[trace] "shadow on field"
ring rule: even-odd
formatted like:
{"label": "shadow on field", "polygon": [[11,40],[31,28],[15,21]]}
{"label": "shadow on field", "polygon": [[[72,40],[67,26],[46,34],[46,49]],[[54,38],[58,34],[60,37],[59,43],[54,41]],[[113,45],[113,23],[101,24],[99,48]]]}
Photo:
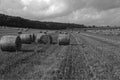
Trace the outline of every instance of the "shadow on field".
{"label": "shadow on field", "polygon": [[21,51],[24,52],[33,52],[34,50],[33,49],[29,50],[22,49]]}

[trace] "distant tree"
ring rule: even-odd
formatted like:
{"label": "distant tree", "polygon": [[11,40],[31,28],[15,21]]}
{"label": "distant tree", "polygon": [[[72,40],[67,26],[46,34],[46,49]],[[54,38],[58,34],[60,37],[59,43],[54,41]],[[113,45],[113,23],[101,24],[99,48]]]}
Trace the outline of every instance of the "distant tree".
{"label": "distant tree", "polygon": [[109,25],[105,26],[109,28],[110,26]]}
{"label": "distant tree", "polygon": [[91,27],[96,28],[96,26],[94,25]]}

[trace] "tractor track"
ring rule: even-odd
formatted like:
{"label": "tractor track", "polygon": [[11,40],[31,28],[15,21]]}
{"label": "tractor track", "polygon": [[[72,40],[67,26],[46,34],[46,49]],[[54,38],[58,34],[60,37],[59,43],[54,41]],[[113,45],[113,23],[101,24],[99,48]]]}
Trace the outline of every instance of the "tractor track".
{"label": "tractor track", "polygon": [[44,73],[44,76],[42,76],[41,80],[56,80],[57,79],[57,75],[60,71],[59,68],[61,64],[61,63],[65,58],[66,53],[68,49],[68,46],[59,46],[59,47],[49,58],[45,60],[46,63],[46,60],[48,64],[48,61],[52,61],[51,64],[50,66],[49,64],[49,69],[48,67]]}
{"label": "tractor track", "polygon": [[56,73],[55,77],[51,79],[46,79],[49,80],[93,80],[89,78],[94,77],[92,72],[91,72],[90,68],[87,64],[86,58],[85,57],[83,53],[80,48],[80,47],[79,43],[80,44],[76,38],[72,35],[71,34],[71,39],[73,43],[70,43],[72,44],[68,46],[68,50],[67,51],[64,55],[65,55],[63,60],[61,62],[59,66],[58,67],[57,73]]}
{"label": "tractor track", "polygon": [[[84,63],[84,66],[86,75],[83,76],[83,79],[80,80],[94,80],[95,78],[96,73],[93,72],[93,70],[89,64],[88,59],[84,50],[85,45],[84,47],[82,40],[78,37],[76,37],[73,33],[72,35],[76,41],[78,45],[79,53],[80,57],[81,55],[82,60],[80,60],[80,63],[83,59]],[[78,78],[77,80],[79,80]],[[79,66],[80,66],[80,65],[79,64]]]}

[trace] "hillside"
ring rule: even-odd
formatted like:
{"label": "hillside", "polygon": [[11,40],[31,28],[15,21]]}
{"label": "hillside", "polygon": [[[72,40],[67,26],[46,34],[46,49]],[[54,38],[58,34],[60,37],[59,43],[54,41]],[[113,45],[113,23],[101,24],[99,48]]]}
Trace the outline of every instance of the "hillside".
{"label": "hillside", "polygon": [[11,16],[3,14],[0,14],[0,26],[16,27],[24,28],[28,28],[43,29],[59,29],[57,30],[61,29],[74,28],[82,28],[86,26],[83,25],[74,24],[70,23],[72,24],[68,23],[64,23],[50,22],[43,22],[30,20],[19,17]]}

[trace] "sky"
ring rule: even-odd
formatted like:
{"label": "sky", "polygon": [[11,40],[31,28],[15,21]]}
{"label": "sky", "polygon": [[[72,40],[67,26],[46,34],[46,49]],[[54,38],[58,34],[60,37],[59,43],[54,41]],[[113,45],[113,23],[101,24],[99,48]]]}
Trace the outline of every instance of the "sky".
{"label": "sky", "polygon": [[43,21],[48,21],[61,22],[82,24],[89,25],[115,25],[119,26],[120,24],[120,0],[0,0],[0,13],[4,13],[5,14],[14,16],[18,16],[29,19]]}

